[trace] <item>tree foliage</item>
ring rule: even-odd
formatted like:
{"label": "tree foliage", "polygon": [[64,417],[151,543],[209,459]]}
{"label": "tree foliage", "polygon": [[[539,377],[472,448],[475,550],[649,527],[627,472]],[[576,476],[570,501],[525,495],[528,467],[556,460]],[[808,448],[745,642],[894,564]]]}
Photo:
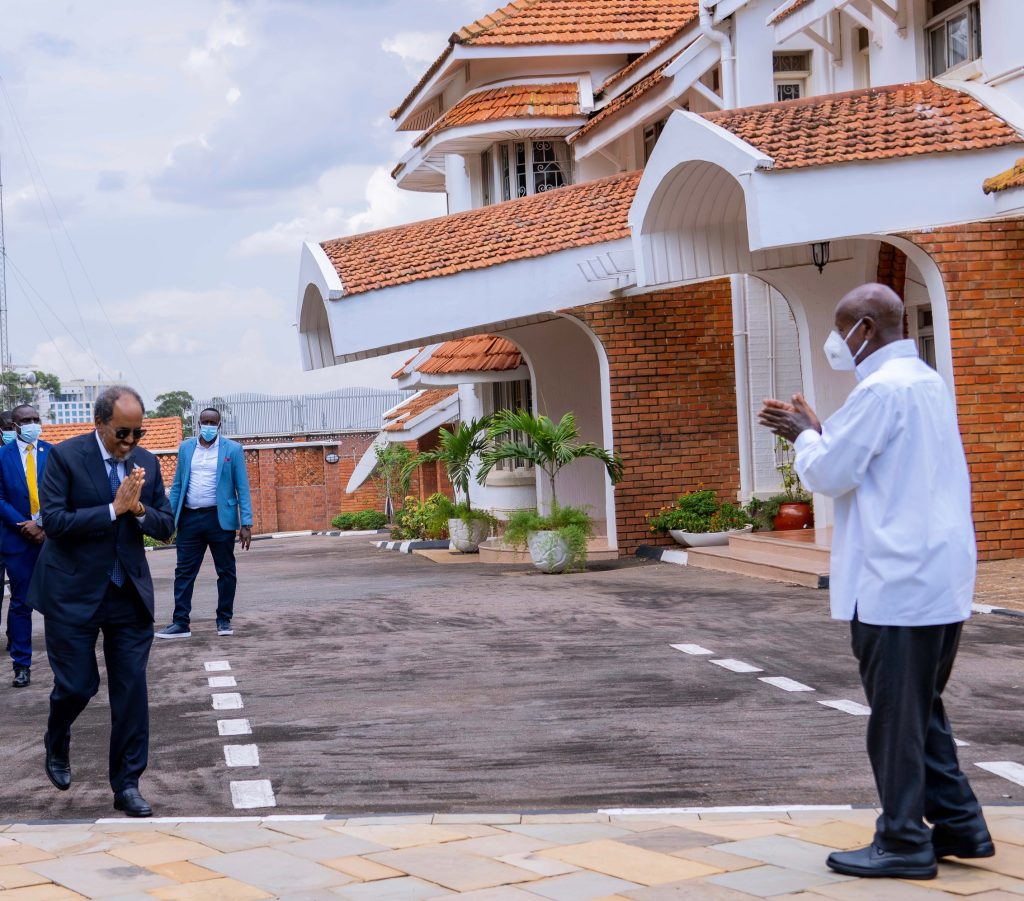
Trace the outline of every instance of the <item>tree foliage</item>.
{"label": "tree foliage", "polygon": [[0,373],[0,403],[3,409],[10,409],[21,404],[31,404],[38,407],[40,399],[50,394],[57,396],[61,391],[61,382],[59,377],[53,374],[38,370],[34,371],[35,383],[31,385],[25,381],[25,374],[11,370]]}
{"label": "tree foliage", "polygon": [[409,493],[412,471],[409,465],[413,455],[411,450],[403,444],[389,442],[375,446],[376,464],[372,475],[380,483],[387,502],[387,511],[390,515],[396,508],[395,501],[396,497],[403,498]]}
{"label": "tree foliage", "polygon": [[183,433],[186,437],[192,436],[192,426],[191,411],[194,400],[189,392],[182,390],[175,390],[158,395],[155,399],[157,406],[147,413],[147,418],[164,418],[175,417],[182,419]]}
{"label": "tree foliage", "polygon": [[451,430],[443,428],[439,430],[439,448],[421,453],[410,460],[403,474],[411,478],[412,471],[426,463],[441,462],[445,467],[449,480],[456,492],[456,501],[464,504],[467,511],[471,510],[469,487],[474,459],[485,451],[489,442],[487,434],[490,423],[490,416],[465,422],[460,422]]}

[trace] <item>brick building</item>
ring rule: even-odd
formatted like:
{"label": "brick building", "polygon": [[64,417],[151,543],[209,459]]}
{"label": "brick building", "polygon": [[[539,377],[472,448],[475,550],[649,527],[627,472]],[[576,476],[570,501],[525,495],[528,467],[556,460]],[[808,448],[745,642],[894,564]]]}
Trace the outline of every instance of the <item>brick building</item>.
{"label": "brick building", "polygon": [[[519,352],[532,408],[555,417],[574,410],[586,438],[622,452],[627,479],[614,491],[597,465],[568,471],[559,497],[594,510],[611,544],[626,553],[648,539],[644,517],[679,493],[702,484],[743,500],[778,488],[771,438],[754,424],[761,397],[803,391],[822,415],[837,409],[853,384],[850,374],[832,372],[821,353],[836,299],[858,283],[878,279],[894,286],[906,303],[908,333],[955,393],[974,486],[974,516],[983,560],[1024,554],[1024,445],[1021,440],[1024,361],[1019,320],[1024,300],[1024,52],[1015,37],[1024,29],[1024,10],[1016,0],[700,0],[611,2],[518,0],[453,33],[447,47],[391,115],[412,146],[393,172],[400,188],[447,193],[450,216],[305,246],[300,267],[299,324],[303,364],[313,369],[415,346],[429,348],[479,335],[506,341]],[[831,522],[831,502],[815,498],[817,524]],[[437,374],[407,372],[423,385],[437,384]],[[547,502],[543,480],[534,487],[541,506]]]}

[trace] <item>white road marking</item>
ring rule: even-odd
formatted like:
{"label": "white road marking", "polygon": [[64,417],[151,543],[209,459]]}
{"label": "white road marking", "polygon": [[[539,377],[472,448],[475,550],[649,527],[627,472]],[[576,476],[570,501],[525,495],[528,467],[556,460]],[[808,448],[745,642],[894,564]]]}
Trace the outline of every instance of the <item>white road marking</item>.
{"label": "white road marking", "polygon": [[847,811],[853,809],[852,805],[779,805],[777,806],[730,806],[708,807],[650,808],[599,809],[598,813],[611,816],[660,816],[678,814],[702,814],[735,813],[739,814],[756,813],[833,811]]}
{"label": "white road marking", "polygon": [[259,766],[259,755],[257,745],[253,744],[251,745],[228,745],[224,746],[225,763],[230,767],[255,767]]}
{"label": "white road marking", "polygon": [[998,761],[996,762],[982,762],[976,763],[976,766],[1024,787],[1024,766],[1015,762],[1005,761]]}
{"label": "white road marking", "polygon": [[970,747],[970,744],[968,742],[958,739],[954,738],[954,742],[955,746],[960,747]]}
{"label": "white road marking", "polygon": [[737,660],[727,658],[709,661],[713,664],[734,672],[741,673],[745,673],[762,672],[763,670],[750,664]]}
{"label": "white road marking", "polygon": [[662,553],[661,562],[684,566],[688,564],[688,552],[680,550],[667,550]]}
{"label": "white road marking", "polygon": [[802,692],[815,691],[815,689],[802,683],[786,677],[759,677],[759,680],[788,692]]}
{"label": "white road marking", "polygon": [[251,725],[248,719],[223,719],[217,721],[219,736],[247,735],[252,733]]}
{"label": "white road marking", "polygon": [[204,663],[204,667],[207,672],[213,672],[228,671],[231,669],[229,661],[213,661]]}
{"label": "white road marking", "polygon": [[972,612],[980,614],[991,614],[996,608],[990,605],[974,603],[976,604],[972,604]]}
{"label": "white road marking", "polygon": [[671,647],[689,655],[702,656],[712,656],[714,652],[696,644],[672,644]]}
{"label": "white road marking", "polygon": [[845,712],[852,715],[861,716],[865,716],[870,715],[871,711],[869,707],[853,701],[842,699],[844,700],[824,701],[818,701],[821,705]]}
{"label": "white road marking", "polygon": [[216,693],[212,695],[213,709],[217,710],[238,709],[242,709],[243,705],[242,698],[239,693]]}
{"label": "white road marking", "polygon": [[214,676],[212,677],[208,677],[208,685],[212,688],[216,688],[237,687],[237,682],[234,676]]}
{"label": "white road marking", "polygon": [[271,784],[269,780],[250,780],[248,781],[230,781],[230,788],[233,805],[236,809],[248,809],[272,807],[276,807],[276,799]]}

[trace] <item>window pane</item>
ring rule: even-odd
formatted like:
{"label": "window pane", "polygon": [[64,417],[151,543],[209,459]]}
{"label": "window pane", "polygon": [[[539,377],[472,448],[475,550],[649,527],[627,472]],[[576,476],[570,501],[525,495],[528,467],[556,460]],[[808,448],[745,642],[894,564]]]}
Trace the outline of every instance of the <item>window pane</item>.
{"label": "window pane", "polygon": [[499,159],[502,184],[502,200],[510,200],[512,197],[512,183],[509,153],[509,148],[507,144],[502,144],[500,147]]}
{"label": "window pane", "polygon": [[947,53],[948,67],[952,67],[970,59],[970,46],[969,25],[967,11],[947,21]]}
{"label": "window pane", "polygon": [[932,76],[936,76],[944,72],[948,67],[946,63],[945,36],[945,28],[941,26],[934,29],[929,33],[931,65],[931,72]]}
{"label": "window pane", "polygon": [[801,87],[800,83],[794,82],[781,82],[776,84],[776,97],[777,101],[783,101],[800,99],[801,95]]}
{"label": "window pane", "polygon": [[494,202],[493,179],[493,165],[492,152],[488,150],[481,154],[481,167],[482,201],[484,206],[490,205]]}
{"label": "window pane", "polygon": [[515,188],[517,197],[524,197],[528,195],[527,180],[526,149],[525,143],[520,142],[514,143],[515,169]]}
{"label": "window pane", "polygon": [[533,143],[533,170],[534,192],[539,193],[564,186],[568,183],[567,173],[563,168],[566,161],[560,160],[554,141],[539,141]]}

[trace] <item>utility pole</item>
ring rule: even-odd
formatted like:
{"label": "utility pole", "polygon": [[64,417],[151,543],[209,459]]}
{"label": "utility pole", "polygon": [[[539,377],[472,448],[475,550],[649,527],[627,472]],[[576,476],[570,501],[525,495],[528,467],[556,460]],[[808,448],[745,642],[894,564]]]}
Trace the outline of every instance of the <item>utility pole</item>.
{"label": "utility pole", "polygon": [[11,365],[8,332],[8,315],[6,285],[6,253],[4,227],[3,191],[2,170],[2,155],[0,155],[0,373],[4,374],[11,371]]}

